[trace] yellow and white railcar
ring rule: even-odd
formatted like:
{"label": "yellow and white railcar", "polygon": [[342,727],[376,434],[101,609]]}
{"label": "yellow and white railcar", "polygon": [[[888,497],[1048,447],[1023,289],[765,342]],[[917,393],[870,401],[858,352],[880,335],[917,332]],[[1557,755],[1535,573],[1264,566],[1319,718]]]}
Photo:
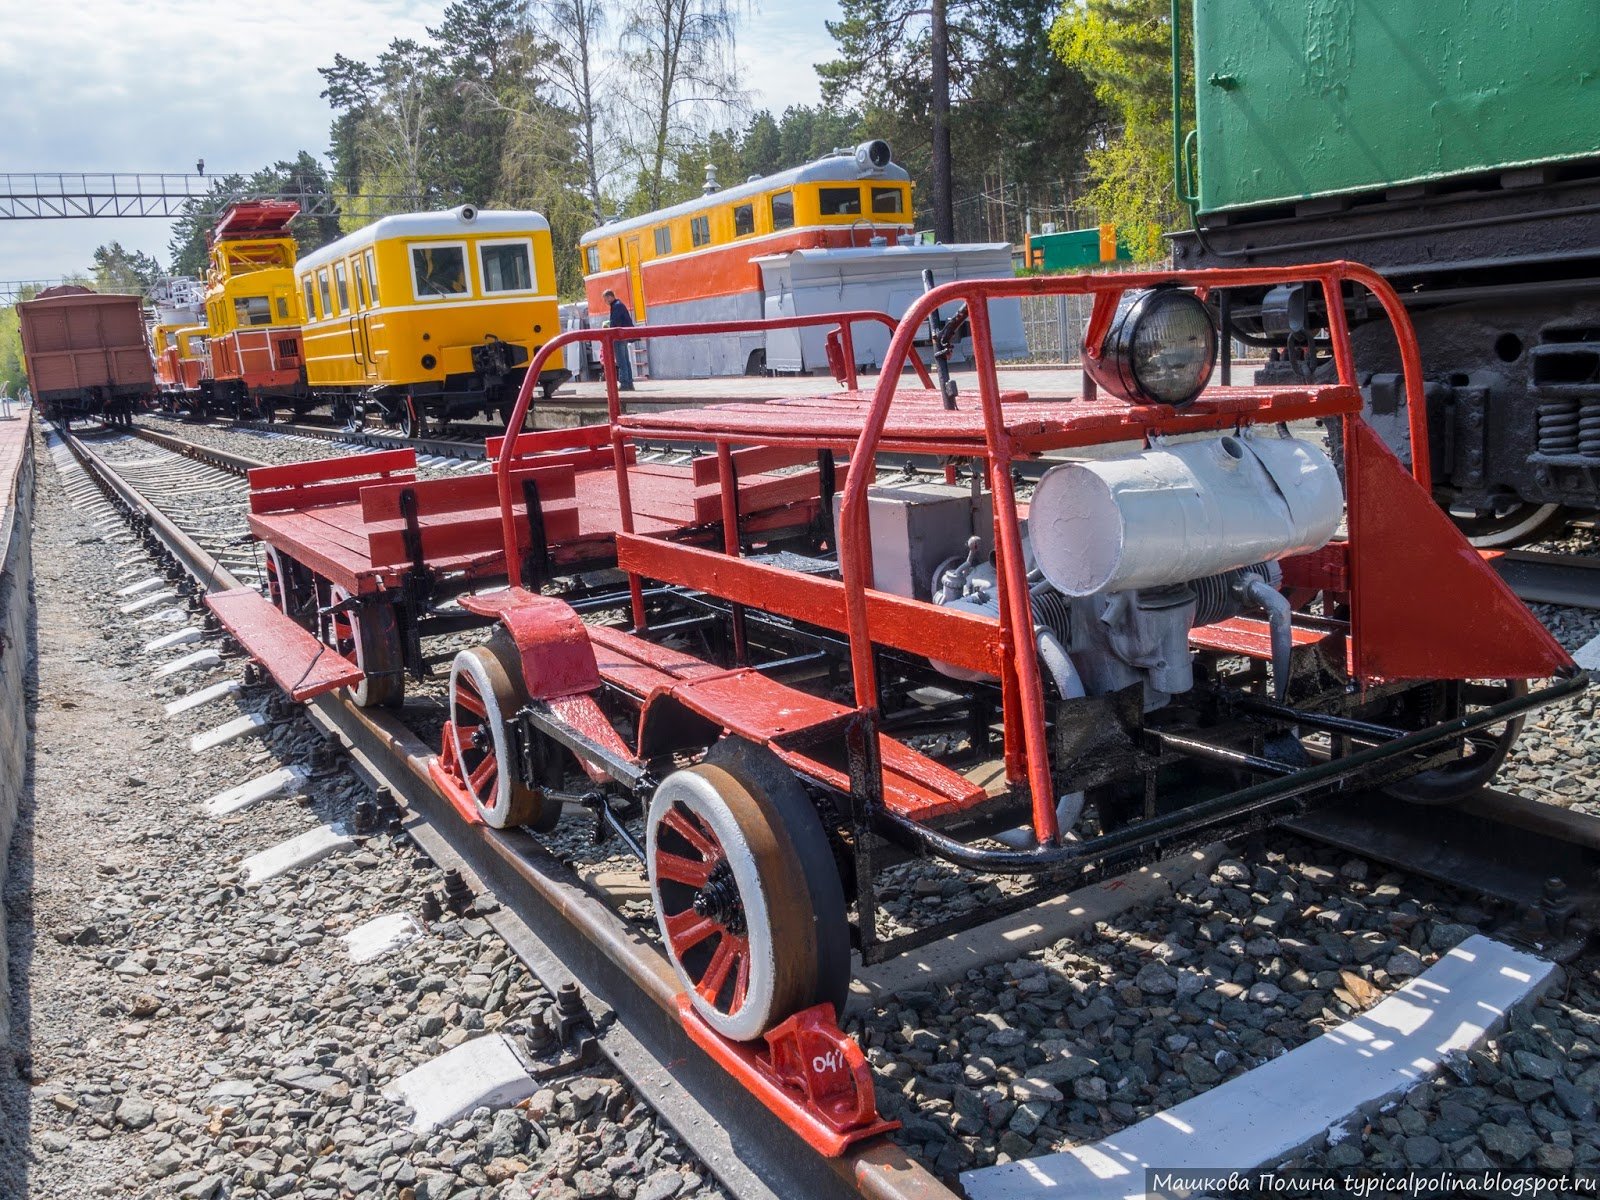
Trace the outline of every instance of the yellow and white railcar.
{"label": "yellow and white railcar", "polygon": [[[468,204],[449,211],[388,216],[297,261],[295,273],[305,311],[304,352],[308,386],[343,416],[375,412],[410,435],[420,434],[430,422],[508,414],[532,356],[560,331],[551,236],[544,216],[530,211],[482,211]],[[569,374],[560,355],[555,355],[538,380],[547,397]]]}

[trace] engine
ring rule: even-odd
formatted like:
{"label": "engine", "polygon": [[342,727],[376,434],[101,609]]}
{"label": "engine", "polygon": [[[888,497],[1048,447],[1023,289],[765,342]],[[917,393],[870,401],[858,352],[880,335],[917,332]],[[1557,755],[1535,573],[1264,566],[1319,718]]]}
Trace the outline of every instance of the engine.
{"label": "engine", "polygon": [[[1273,683],[1280,697],[1289,679],[1290,607],[1282,593],[1280,559],[1318,549],[1332,537],[1344,513],[1339,475],[1325,453],[1310,442],[1270,431],[1161,445],[1119,458],[1065,463],[1046,472],[1034,494],[1023,530],[1024,553],[1040,663],[1062,698],[1101,695],[1142,683],[1147,712],[1194,686],[1188,634],[1194,628],[1246,613],[1264,615],[1272,632]],[[987,506],[978,509],[962,489],[916,484],[915,502],[925,508],[931,492],[949,492],[941,535],[964,537],[965,546],[929,571],[914,562],[938,538],[899,539],[913,524],[904,517],[909,505],[889,488],[875,489],[871,499],[874,550],[910,563],[893,577],[906,583],[928,578],[926,600],[988,616],[999,615],[999,598]],[[934,661],[933,666],[952,678],[974,678],[959,668]],[[917,595],[921,588],[892,585],[880,574],[880,586]]]}

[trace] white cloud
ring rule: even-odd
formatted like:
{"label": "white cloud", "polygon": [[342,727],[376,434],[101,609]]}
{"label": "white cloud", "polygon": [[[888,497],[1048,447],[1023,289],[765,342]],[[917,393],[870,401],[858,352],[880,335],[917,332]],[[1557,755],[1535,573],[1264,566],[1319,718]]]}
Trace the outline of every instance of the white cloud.
{"label": "white cloud", "polygon": [[[438,22],[446,0],[284,0],[253,6],[233,0],[85,0],[76,3],[0,0],[0,119],[8,171],[188,171],[203,156],[209,173],[249,171],[302,150],[325,151],[332,114],[319,96],[323,84],[316,68],[330,64],[336,52],[368,61],[395,37],[421,37],[426,26]],[[780,5],[750,11],[739,37],[739,57],[754,108],[818,102],[814,63],[830,59],[834,48],[822,22],[838,16],[836,0],[812,5]],[[112,239],[165,260],[170,223],[154,219],[0,221],[0,279],[48,278],[86,267],[96,246]]]}

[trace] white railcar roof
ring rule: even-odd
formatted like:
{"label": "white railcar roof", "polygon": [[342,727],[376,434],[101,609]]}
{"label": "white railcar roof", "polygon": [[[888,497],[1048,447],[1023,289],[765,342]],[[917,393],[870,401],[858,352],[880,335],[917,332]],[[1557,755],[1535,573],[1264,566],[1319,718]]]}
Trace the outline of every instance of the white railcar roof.
{"label": "white railcar roof", "polygon": [[544,216],[531,210],[478,210],[471,221],[462,218],[463,206],[448,211],[401,214],[385,217],[299,259],[294,266],[297,273],[315,269],[376,242],[397,239],[449,237],[526,235],[538,232],[547,233],[550,227]]}
{"label": "white railcar roof", "polygon": [[[910,181],[909,173],[893,161],[880,169],[861,169],[853,152],[830,155],[795,168],[701,195],[680,204],[598,227],[583,234],[578,245],[583,246],[607,237],[653,226],[674,218],[698,213],[707,208],[757,195],[792,184],[820,182],[858,183],[862,182],[905,183]],[[902,214],[878,214],[877,224],[894,224],[888,218]]]}

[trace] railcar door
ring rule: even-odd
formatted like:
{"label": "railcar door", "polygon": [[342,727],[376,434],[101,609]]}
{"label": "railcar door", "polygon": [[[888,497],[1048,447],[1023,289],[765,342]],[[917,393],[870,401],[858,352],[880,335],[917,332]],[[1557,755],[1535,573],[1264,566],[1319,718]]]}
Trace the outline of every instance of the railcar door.
{"label": "railcar door", "polygon": [[640,237],[634,236],[627,239],[625,245],[625,262],[629,275],[633,317],[636,321],[641,322],[645,319],[646,305],[642,283],[642,258]]}

